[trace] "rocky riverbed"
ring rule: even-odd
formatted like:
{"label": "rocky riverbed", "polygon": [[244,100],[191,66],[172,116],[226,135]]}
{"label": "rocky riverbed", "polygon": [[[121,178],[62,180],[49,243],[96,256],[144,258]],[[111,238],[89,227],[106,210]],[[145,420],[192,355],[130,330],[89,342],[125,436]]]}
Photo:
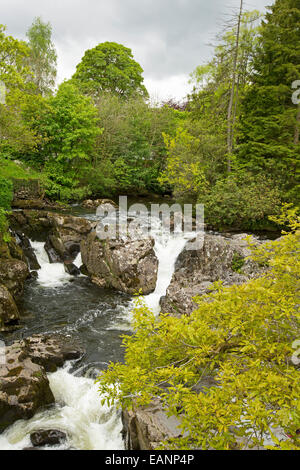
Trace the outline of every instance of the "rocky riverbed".
{"label": "rocky riverbed", "polygon": [[[0,242],[0,338],[6,345],[0,368],[0,448],[31,448],[33,441],[65,448],[97,449],[112,448],[153,449],[164,437],[178,435],[178,421],[167,418],[158,401],[148,408],[122,412],[124,442],[121,437],[121,417],[113,410],[102,407],[93,379],[113,360],[123,360],[120,335],[125,331],[130,332],[130,312],[132,305],[132,294],[138,291],[143,292],[147,303],[158,315],[160,310],[174,315],[189,314],[196,307],[192,297],[209,292],[213,282],[221,280],[227,285],[243,282],[261,272],[261,268],[246,259],[249,254],[243,235],[205,233],[203,247],[190,251],[191,236],[171,234],[168,239],[161,240],[158,229],[148,239],[110,240],[99,240],[95,231],[96,225],[95,208],[88,202],[80,217],[51,211],[46,206],[42,209],[17,209],[10,216],[11,238],[10,243]],[[35,440],[32,433],[42,433]],[[113,439],[109,440],[107,433],[112,433]]]}

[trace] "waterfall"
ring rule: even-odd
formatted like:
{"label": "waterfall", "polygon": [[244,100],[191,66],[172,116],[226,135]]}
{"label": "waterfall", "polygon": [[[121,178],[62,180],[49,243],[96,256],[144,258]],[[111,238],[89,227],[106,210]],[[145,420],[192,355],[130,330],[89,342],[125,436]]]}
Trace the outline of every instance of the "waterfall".
{"label": "waterfall", "polygon": [[[19,420],[0,435],[0,450],[12,449],[16,450],[31,447],[30,438],[30,433],[43,429],[59,429],[68,435],[68,441],[53,449],[63,449],[72,448],[86,450],[120,450],[124,449],[121,433],[122,425],[120,417],[116,410],[101,404],[101,396],[99,396],[98,387],[90,376],[79,376],[71,372],[71,364],[69,363],[53,373],[48,374],[50,386],[55,398],[55,405],[39,412],[32,418],[28,420]],[[153,293],[145,297],[146,304],[158,315],[160,311],[159,304],[161,297],[165,295],[173,275],[177,258],[191,237],[189,234],[172,234],[164,232],[159,221],[155,221],[154,228],[151,233],[155,242],[154,248],[158,261],[158,270],[156,288]],[[50,289],[65,285],[73,277],[65,272],[63,263],[50,263],[43,242],[31,242],[41,268],[38,272],[37,283],[45,289]],[[130,314],[134,302],[130,302],[129,306],[124,309],[124,330],[128,331]],[[73,263],[78,267],[82,265],[80,252]],[[113,329],[123,329],[122,325],[113,324]]]}
{"label": "waterfall", "polygon": [[31,241],[32,248],[34,249],[37,259],[41,267],[38,271],[38,278],[37,280],[39,284],[45,287],[57,287],[64,283],[69,281],[73,277],[65,272],[64,265],[61,263],[50,263],[49,259],[44,247],[44,242],[35,242]]}
{"label": "waterfall", "polygon": [[172,279],[174,273],[176,260],[184,248],[188,240],[192,236],[182,234],[178,235],[171,234],[167,240],[163,237],[154,233],[155,245],[154,247],[155,253],[158,259],[158,266],[157,281],[155,291],[145,297],[146,305],[158,316],[160,312],[160,299],[165,296]]}

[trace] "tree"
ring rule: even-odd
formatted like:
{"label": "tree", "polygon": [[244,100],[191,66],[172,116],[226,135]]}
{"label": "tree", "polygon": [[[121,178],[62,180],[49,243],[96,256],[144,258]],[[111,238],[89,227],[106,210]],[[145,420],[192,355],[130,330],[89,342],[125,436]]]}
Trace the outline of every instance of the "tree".
{"label": "tree", "polygon": [[76,72],[71,79],[79,85],[82,91],[97,98],[104,92],[110,92],[126,99],[131,96],[138,95],[145,97],[148,95],[146,89],[143,84],[142,69],[140,65],[133,59],[132,51],[120,44],[112,42],[106,42],[100,44],[94,48],[86,51],[82,61],[77,65]]}
{"label": "tree", "polygon": [[[235,28],[231,28],[223,33],[215,50],[213,58],[208,64],[197,67],[191,77],[191,81],[194,85],[194,90],[189,98],[187,119],[181,124],[176,136],[165,136],[166,143],[168,150],[166,168],[162,175],[162,181],[171,185],[176,196],[184,196],[191,197],[195,200],[206,197],[206,193],[212,189],[219,179],[223,179],[229,168],[235,170],[232,152],[237,139],[236,126],[240,113],[239,103],[241,94],[249,82],[250,64],[256,41],[258,30],[256,24],[260,16],[258,11],[240,13],[238,20],[238,34]],[[228,138],[230,142],[230,155],[228,149]]]}
{"label": "tree", "polygon": [[37,17],[27,32],[28,42],[30,50],[28,61],[30,68],[33,73],[32,79],[37,91],[44,96],[45,96],[51,93],[55,85],[57,56],[54,44],[51,39],[52,31],[50,23],[44,23],[40,17]]}
{"label": "tree", "polygon": [[6,27],[4,25],[0,25],[0,81],[3,82],[8,90],[18,88],[22,88],[26,85],[24,84],[26,76],[29,72],[25,65],[25,60],[29,53],[28,47],[24,41],[21,41],[5,34]]}
{"label": "tree", "polygon": [[62,162],[67,167],[77,163],[81,160],[89,160],[94,149],[96,138],[101,131],[98,125],[98,121],[97,110],[91,100],[87,97],[82,95],[75,86],[69,83],[64,83],[60,85],[56,96],[47,98],[44,104],[37,123],[37,129],[44,138],[43,148],[40,150],[48,160],[54,160],[58,162]]}
{"label": "tree", "polygon": [[300,147],[298,139],[299,119],[299,109],[292,101],[292,83],[300,78],[300,32],[299,28],[300,16],[300,7],[299,0],[277,0],[270,8],[262,25],[261,31],[253,64],[253,71],[251,75],[251,86],[246,90],[242,105],[239,144],[239,161],[244,165],[256,173],[264,171],[277,180],[286,199],[299,203],[299,183],[297,186],[297,175],[299,175]]}
{"label": "tree", "polygon": [[[126,407],[148,405],[155,398],[160,400],[165,411],[178,417],[181,423],[181,437],[162,443],[165,449],[244,449],[256,447],[300,450],[300,443],[296,431],[300,429],[300,413],[299,396],[300,390],[299,371],[293,358],[295,354],[294,343],[300,336],[299,296],[300,247],[300,219],[295,210],[290,210],[286,207],[278,223],[289,223],[290,229],[281,239],[253,248],[252,258],[266,268],[263,275],[244,284],[225,288],[218,282],[212,286],[213,294],[196,298],[199,307],[191,314],[177,318],[166,314],[157,319],[140,298],[134,312],[133,329],[135,333],[124,338],[125,363],[110,364],[108,370],[99,377],[99,392],[107,394],[108,403]],[[209,377],[214,386],[208,388],[203,385],[202,380]]]}
{"label": "tree", "polygon": [[32,87],[27,81],[30,72],[26,64],[26,60],[29,54],[29,50],[25,42],[16,39],[5,34],[5,26],[0,25],[0,81],[3,85],[1,90],[6,92],[3,101],[0,105],[0,149],[2,153],[16,153],[23,149],[33,148],[36,142],[35,135],[26,124],[22,117],[22,108],[25,99],[29,97],[32,92]]}
{"label": "tree", "polygon": [[228,106],[227,121],[227,141],[228,163],[228,171],[231,171],[231,160],[230,160],[233,148],[233,134],[235,121],[235,117],[233,114],[233,108],[237,85],[236,81],[237,77],[238,59],[239,54],[240,38],[241,24],[242,20],[243,6],[243,0],[241,0],[240,5],[240,11],[238,17],[237,29],[233,59],[232,83],[231,87],[230,98]]}

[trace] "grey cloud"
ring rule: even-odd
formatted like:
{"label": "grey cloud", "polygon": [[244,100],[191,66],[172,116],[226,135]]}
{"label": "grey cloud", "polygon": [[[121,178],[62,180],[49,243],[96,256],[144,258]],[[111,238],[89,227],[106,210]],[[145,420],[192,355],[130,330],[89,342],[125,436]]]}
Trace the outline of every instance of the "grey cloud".
{"label": "grey cloud", "polygon": [[[21,38],[25,38],[26,31],[36,16],[42,16],[43,20],[51,22],[53,29],[53,38],[59,53],[59,78],[68,77],[73,73],[85,50],[103,41],[116,41],[132,48],[135,58],[143,67],[145,77],[157,81],[192,72],[196,66],[209,58],[211,51],[209,44],[212,40],[224,15],[239,4],[239,0],[108,0],[54,0],[50,1],[30,0],[1,0],[1,22],[7,25],[9,33]],[[262,10],[271,0],[252,0],[246,6],[250,9],[258,9]]]}

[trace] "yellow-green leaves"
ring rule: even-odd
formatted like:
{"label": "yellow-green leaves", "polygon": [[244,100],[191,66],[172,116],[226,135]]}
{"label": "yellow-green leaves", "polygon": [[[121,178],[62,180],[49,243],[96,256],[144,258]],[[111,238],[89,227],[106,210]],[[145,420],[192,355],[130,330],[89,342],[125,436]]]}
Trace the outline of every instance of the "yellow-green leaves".
{"label": "yellow-green leaves", "polygon": [[[300,428],[300,388],[299,371],[292,361],[294,340],[300,339],[300,255],[300,224],[294,217],[290,225],[292,230],[280,239],[253,250],[255,259],[264,263],[268,261],[269,267],[264,276],[242,285],[225,288],[216,283],[213,294],[197,298],[198,307],[191,315],[178,318],[166,315],[156,319],[140,298],[134,313],[134,335],[125,337],[124,344],[126,348],[125,364],[115,364],[99,379],[101,392],[105,391],[122,406],[146,404],[159,397],[168,413],[178,415],[185,437],[164,443],[165,448],[240,449],[259,448],[300,449],[300,443],[297,432]],[[118,381],[118,391],[109,392],[109,387]]]}

